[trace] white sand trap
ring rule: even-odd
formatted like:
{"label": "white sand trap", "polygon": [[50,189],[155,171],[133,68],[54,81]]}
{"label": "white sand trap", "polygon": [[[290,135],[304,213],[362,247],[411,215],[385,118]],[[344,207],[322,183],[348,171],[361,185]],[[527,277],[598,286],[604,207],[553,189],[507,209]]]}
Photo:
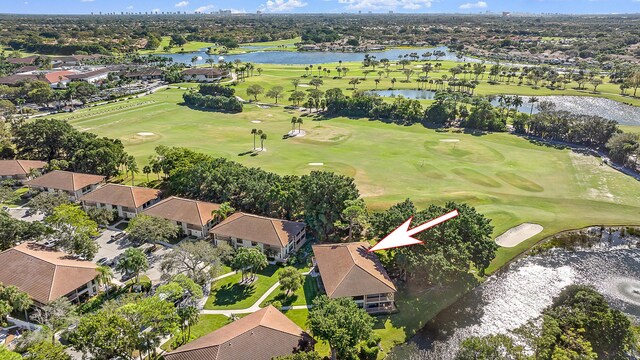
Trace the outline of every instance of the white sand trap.
{"label": "white sand trap", "polygon": [[288,137],[302,137],[306,135],[306,131],[304,130],[299,130],[301,131],[295,130],[291,130],[293,131],[289,131],[287,134]]}
{"label": "white sand trap", "polygon": [[273,117],[273,114],[267,114],[267,117]]}
{"label": "white sand trap", "polygon": [[523,223],[506,231],[495,239],[497,244],[503,247],[514,247],[526,240],[540,233],[543,229],[542,225],[537,224],[527,223]]}
{"label": "white sand trap", "polygon": [[461,141],[458,139],[441,139],[440,142],[453,143]]}
{"label": "white sand trap", "polygon": [[306,84],[300,84],[297,86],[304,87],[310,87],[310,85]]}
{"label": "white sand trap", "polygon": [[140,136],[151,136],[155,135],[154,133],[150,132],[138,132],[137,135]]}
{"label": "white sand trap", "polygon": [[262,121],[260,120],[253,120],[250,122],[255,123],[262,123]]}
{"label": "white sand trap", "polygon": [[321,162],[312,162],[307,164],[310,166],[322,166],[325,164]]}

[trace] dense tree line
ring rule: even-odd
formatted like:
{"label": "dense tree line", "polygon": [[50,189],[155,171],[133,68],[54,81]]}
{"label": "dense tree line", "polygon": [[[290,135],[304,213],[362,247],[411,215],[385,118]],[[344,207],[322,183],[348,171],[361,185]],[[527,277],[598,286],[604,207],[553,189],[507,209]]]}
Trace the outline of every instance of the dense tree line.
{"label": "dense tree line", "polygon": [[235,96],[235,89],[217,84],[202,84],[199,88],[198,92],[185,92],[183,95],[183,99],[186,105],[193,107],[235,113],[242,112],[243,108],[242,104]]}
{"label": "dense tree line", "polygon": [[13,131],[13,141],[15,148],[15,156],[22,159],[41,160],[49,162],[54,161],[61,170],[72,170],[78,172],[88,173],[112,177],[118,175],[120,166],[126,161],[128,157],[120,140],[101,137],[91,133],[78,131],[65,121],[53,119],[38,119],[33,121],[20,124]]}
{"label": "dense tree line", "polygon": [[168,176],[166,183],[169,190],[174,194],[191,198],[220,203],[228,203],[237,210],[273,217],[295,220],[304,220],[322,240],[343,235],[343,230],[335,226],[336,221],[341,219],[343,210],[348,206],[345,202],[359,198],[359,193],[352,178],[328,172],[314,171],[308,175],[298,176],[288,175],[282,176],[256,168],[249,168],[235,162],[222,158],[214,158],[180,148],[158,148],[159,152],[169,154],[169,158],[161,157],[153,160],[156,165],[157,172],[164,171]]}
{"label": "dense tree line", "polygon": [[[603,296],[593,289],[585,286],[574,286],[566,289],[543,314],[540,323],[529,324],[519,331],[518,341],[508,335],[497,335],[469,338],[462,342],[461,347],[456,356],[456,360],[486,359],[502,358],[527,360],[530,359],[542,360],[563,359],[622,359],[635,358],[633,354],[635,337],[630,320],[621,311],[611,308]],[[533,351],[533,355],[526,351],[524,345]]]}
{"label": "dense tree line", "polygon": [[493,259],[498,247],[491,237],[493,230],[489,219],[480,214],[473,208],[465,204],[448,203],[444,206],[433,205],[423,211],[418,211],[412,202],[408,199],[395,205],[385,211],[372,214],[370,219],[372,235],[381,239],[407,220],[413,216],[413,226],[423,223],[456,209],[458,210],[459,216],[436,227],[425,231],[414,237],[425,243],[406,247],[397,248],[388,251],[383,259],[388,269],[399,274],[400,279],[419,281],[423,281],[429,284],[446,284],[452,279],[461,278],[468,274],[473,266],[482,276]]}
{"label": "dense tree line", "polygon": [[553,105],[537,114],[527,117],[517,117],[514,121],[514,129],[517,133],[536,136],[546,140],[559,141],[599,148],[603,148],[613,135],[621,132],[616,121],[608,120],[598,116],[576,114],[565,111],[555,111]]}
{"label": "dense tree line", "polygon": [[242,112],[243,108],[242,103],[237,98],[233,97],[202,95],[200,93],[192,92],[185,92],[183,95],[183,99],[186,105],[202,109],[235,113]]}

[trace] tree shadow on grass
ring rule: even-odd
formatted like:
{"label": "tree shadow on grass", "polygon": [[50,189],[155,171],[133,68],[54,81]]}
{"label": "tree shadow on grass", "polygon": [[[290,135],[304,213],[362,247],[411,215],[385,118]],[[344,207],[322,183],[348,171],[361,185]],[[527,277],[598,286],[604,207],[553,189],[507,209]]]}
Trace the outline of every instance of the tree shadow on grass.
{"label": "tree shadow on grass", "polygon": [[262,276],[269,277],[273,276],[278,269],[279,267],[275,265],[270,265],[255,273]]}
{"label": "tree shadow on grass", "polygon": [[214,305],[219,306],[225,306],[234,304],[239,302],[250,297],[254,294],[255,290],[255,286],[252,284],[248,285],[236,283],[232,284],[226,284],[222,286],[216,290]]}
{"label": "tree shadow on grass", "polygon": [[298,295],[294,294],[287,296],[283,293],[281,292],[275,297],[274,298],[272,302],[274,301],[278,301],[284,306],[292,306],[298,298]]}

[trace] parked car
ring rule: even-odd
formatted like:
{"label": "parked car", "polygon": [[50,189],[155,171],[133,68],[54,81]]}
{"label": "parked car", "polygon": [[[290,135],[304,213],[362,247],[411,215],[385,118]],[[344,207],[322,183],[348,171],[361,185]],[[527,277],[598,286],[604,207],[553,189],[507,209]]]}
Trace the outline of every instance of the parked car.
{"label": "parked car", "polygon": [[123,231],[111,235],[111,237],[108,243],[112,243],[119,240],[124,239],[127,235],[127,233]]}
{"label": "parked car", "polygon": [[107,263],[111,261],[109,258],[105,257],[101,258],[96,262],[99,265],[107,265]]}

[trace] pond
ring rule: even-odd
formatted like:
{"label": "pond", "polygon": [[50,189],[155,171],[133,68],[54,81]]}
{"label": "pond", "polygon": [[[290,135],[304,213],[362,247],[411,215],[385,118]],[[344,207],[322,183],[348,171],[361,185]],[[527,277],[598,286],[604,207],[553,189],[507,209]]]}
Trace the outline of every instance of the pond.
{"label": "pond", "polygon": [[406,98],[412,99],[425,100],[433,100],[437,92],[428,90],[417,90],[399,89],[396,90],[376,90],[366,91],[369,93],[378,95],[384,97],[393,97],[402,96]]}
{"label": "pond", "polygon": [[442,312],[406,344],[394,349],[390,360],[449,359],[455,354],[462,340],[472,336],[483,336],[509,332],[539,317],[544,309],[552,304],[552,300],[567,286],[580,284],[592,286],[605,296],[610,305],[640,321],[640,253],[638,237],[621,237],[618,231],[600,233],[600,228],[592,228],[589,233],[591,238],[596,240],[596,245],[590,248],[564,249],[553,249],[539,255],[526,257],[512,264],[506,269],[491,278]]}
{"label": "pond", "polygon": [[[607,119],[616,121],[622,125],[640,126],[640,108],[609,99],[586,96],[538,96],[539,101],[548,101],[555,104],[557,110],[562,110],[577,114],[596,115]],[[435,91],[425,90],[419,90],[399,89],[397,90],[373,90],[369,92],[385,97],[403,96],[410,99],[431,100],[435,97]],[[518,108],[519,112],[535,114],[539,112],[536,106],[531,109],[531,104],[528,103],[529,97],[523,96],[523,105]],[[490,102],[495,106],[500,105],[497,99]]]}
{"label": "pond", "polygon": [[[194,63],[190,62],[194,56],[203,57],[195,63],[198,64],[204,64],[207,58],[211,57],[218,61],[220,57],[227,61],[232,61],[239,59],[244,62],[271,64],[292,64],[296,65],[315,64],[321,64],[341,61],[346,62],[359,62],[364,59],[365,53],[340,52],[290,51],[253,51],[263,49],[266,47],[254,45],[241,47],[241,49],[245,49],[252,52],[248,52],[244,54],[230,55],[208,55],[206,47],[197,52],[177,54],[163,54],[158,56],[170,57],[173,61],[190,65]],[[455,53],[451,52],[445,47],[435,47],[431,48],[419,48],[389,49],[377,52],[370,52],[369,55],[375,56],[378,60],[385,58],[393,61],[406,54],[415,53],[420,55],[426,52],[431,52],[438,50],[445,52],[445,56],[440,58],[440,60],[457,60]],[[473,58],[465,58],[466,62],[473,61],[481,61]]]}

